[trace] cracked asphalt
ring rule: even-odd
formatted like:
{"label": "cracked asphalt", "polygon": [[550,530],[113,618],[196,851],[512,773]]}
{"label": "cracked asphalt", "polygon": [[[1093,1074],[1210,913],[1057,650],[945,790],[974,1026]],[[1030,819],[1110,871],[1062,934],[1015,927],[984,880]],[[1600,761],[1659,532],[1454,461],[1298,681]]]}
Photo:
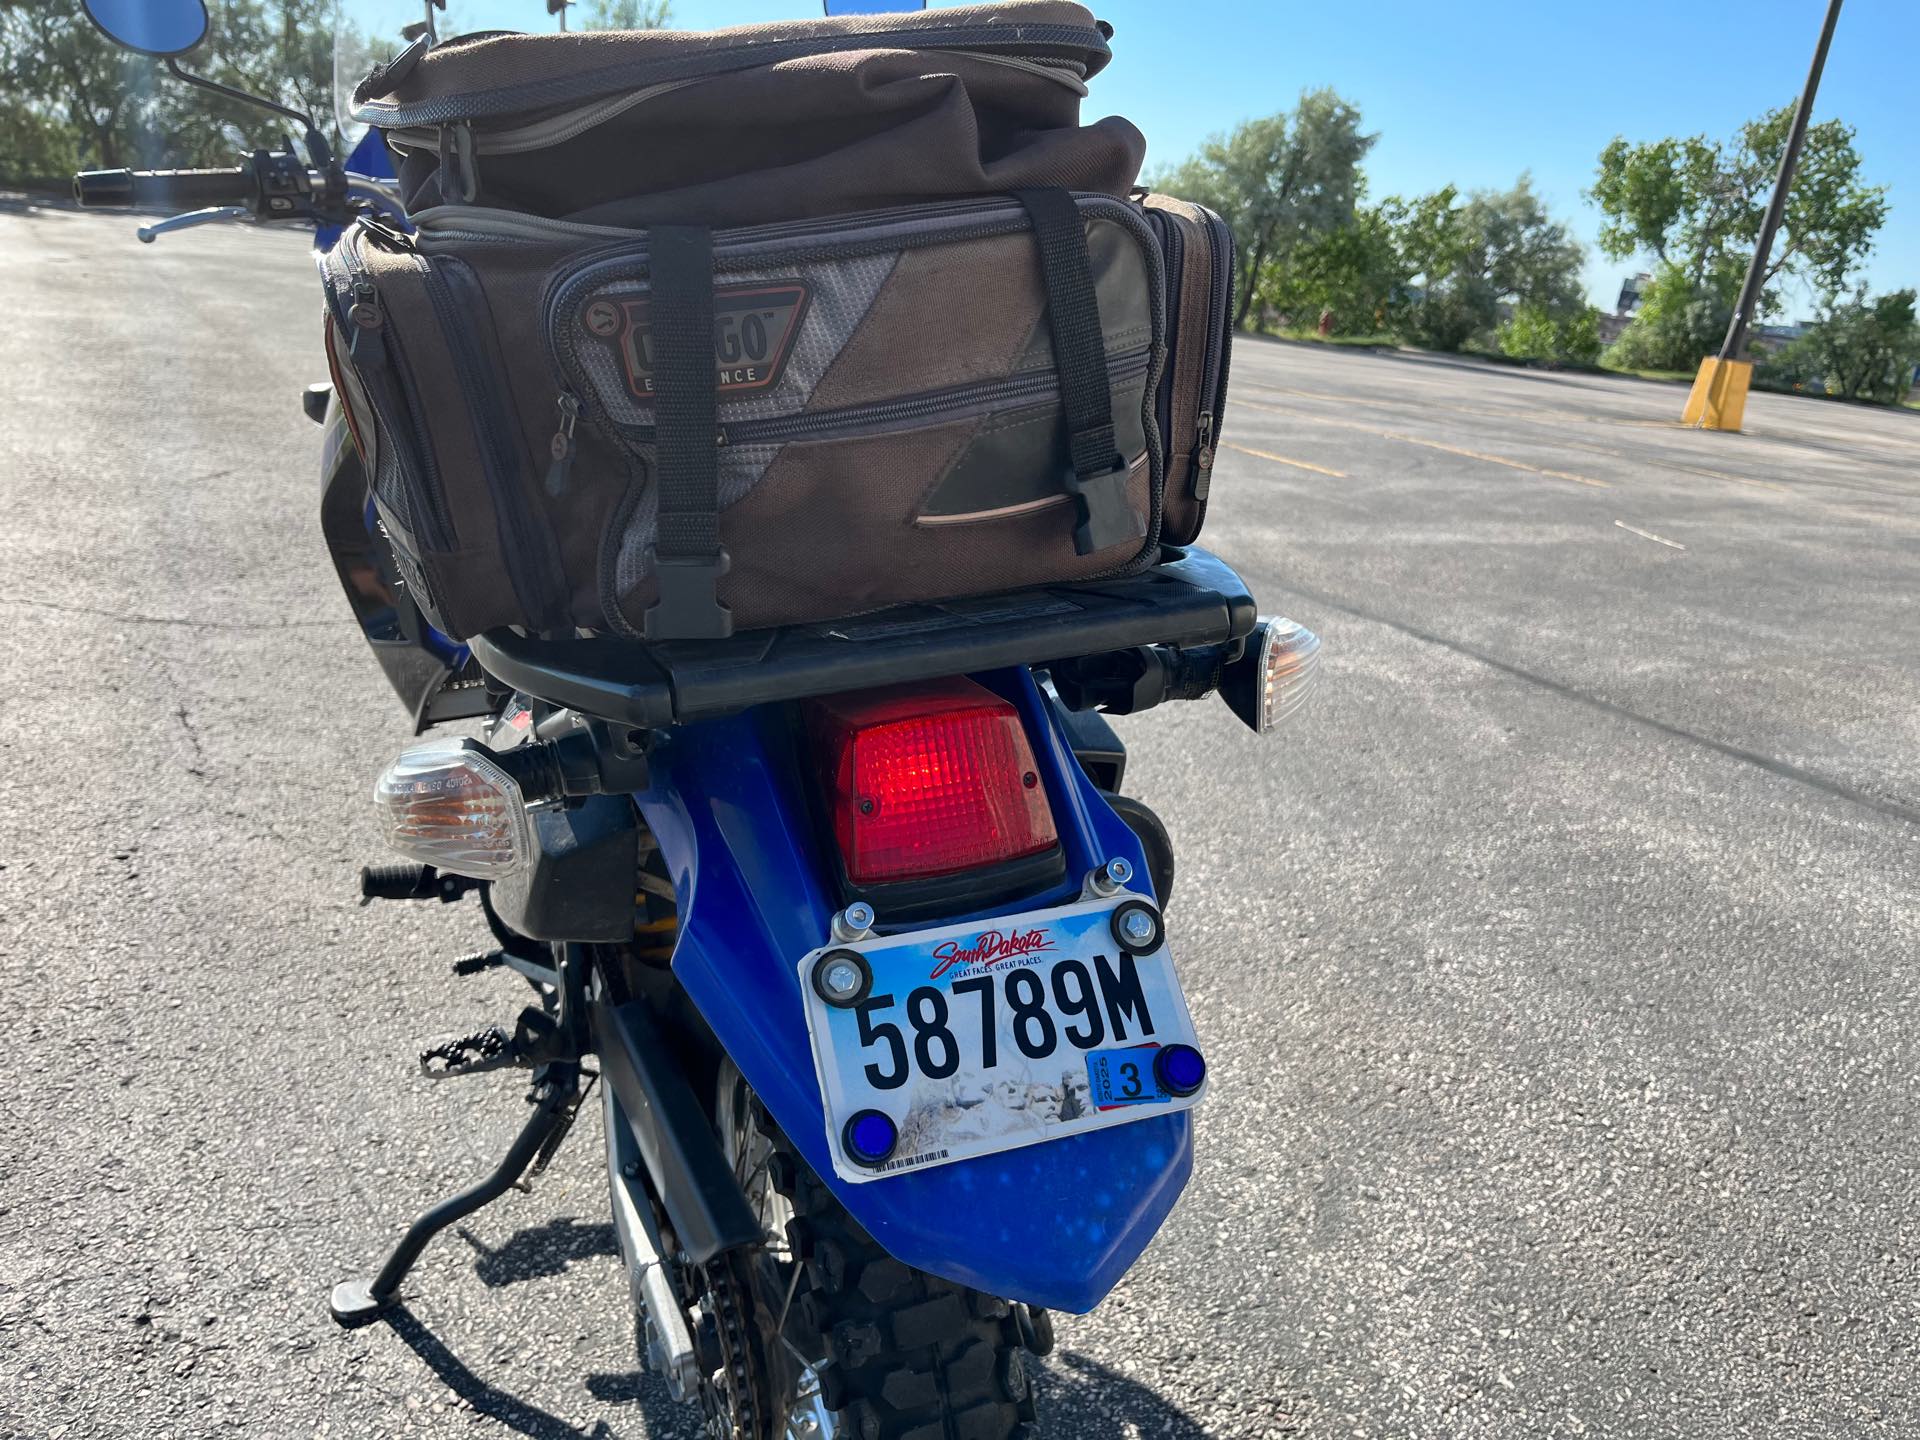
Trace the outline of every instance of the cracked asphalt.
{"label": "cracked asphalt", "polygon": [[[1093,1317],[1064,1319],[1040,1388],[1054,1438],[1913,1435],[1920,1427],[1913,1341],[1920,1307],[1920,975],[1920,607],[1920,418],[1756,395],[1744,436],[1678,429],[1679,390],[1636,382],[1245,341],[1240,346],[1207,540],[1327,644],[1321,694],[1285,735],[1258,744],[1212,704],[1127,719],[1132,791],[1163,810],[1181,851],[1170,931],[1215,1075],[1192,1189],[1135,1272]],[[366,794],[410,727],[357,637],[316,535],[315,429],[299,414],[299,387],[322,376],[314,282],[299,237],[205,230],[137,246],[131,221],[0,202],[0,686],[0,977],[8,995],[0,1181],[0,1436],[692,1436],[687,1416],[635,1370],[590,1120],[550,1174],[430,1249],[394,1324],[340,1333],[323,1302],[419,1209],[492,1165],[522,1108],[509,1078],[431,1087],[409,1076],[419,1038],[511,1014],[513,985],[447,972],[483,935],[468,907],[355,905],[355,868],[378,854]]]}

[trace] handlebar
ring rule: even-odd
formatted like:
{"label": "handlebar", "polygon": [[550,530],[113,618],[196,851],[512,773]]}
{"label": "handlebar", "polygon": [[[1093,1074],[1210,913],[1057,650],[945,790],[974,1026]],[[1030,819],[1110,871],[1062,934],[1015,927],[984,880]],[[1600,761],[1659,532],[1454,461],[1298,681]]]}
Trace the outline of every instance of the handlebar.
{"label": "handlebar", "polygon": [[75,176],[73,196],[82,208],[165,208],[194,209],[219,206],[252,206],[258,198],[259,188],[253,165],[235,167],[154,171],[110,170],[83,172]]}

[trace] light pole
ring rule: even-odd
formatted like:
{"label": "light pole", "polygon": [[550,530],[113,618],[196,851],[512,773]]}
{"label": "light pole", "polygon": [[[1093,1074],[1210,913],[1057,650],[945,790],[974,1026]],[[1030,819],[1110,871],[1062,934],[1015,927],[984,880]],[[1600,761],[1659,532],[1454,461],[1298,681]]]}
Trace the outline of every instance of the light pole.
{"label": "light pole", "polygon": [[1699,428],[1739,431],[1753,365],[1740,357],[1770,262],[1771,251],[1777,235],[1843,0],[1830,0],[1804,88],[1797,103],[1773,191],[1742,290],[1718,356],[1703,359],[1684,413],[1684,421]]}

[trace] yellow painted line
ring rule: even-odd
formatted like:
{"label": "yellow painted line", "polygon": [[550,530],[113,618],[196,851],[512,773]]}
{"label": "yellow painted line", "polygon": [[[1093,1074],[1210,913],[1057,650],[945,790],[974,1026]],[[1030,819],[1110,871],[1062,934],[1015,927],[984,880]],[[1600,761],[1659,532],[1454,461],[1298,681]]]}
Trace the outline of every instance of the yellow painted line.
{"label": "yellow painted line", "polygon": [[1399,442],[1475,459],[1543,477],[1559,479],[1598,488],[1613,488],[1610,482],[1573,473],[1539,467],[1510,458],[1471,450],[1404,433],[1377,429],[1353,422],[1312,415],[1301,415],[1294,411],[1243,398],[1239,403],[1246,406],[1290,415],[1308,422],[1351,429]]}
{"label": "yellow painted line", "polygon": [[[1625,419],[1616,417],[1596,417],[1568,411],[1540,410],[1529,411],[1440,404],[1427,407],[1451,412],[1518,421],[1556,428],[1561,420],[1690,431],[1678,421]],[[1795,493],[1789,486],[1776,482],[1652,457],[1638,456],[1562,436],[1557,443],[1636,465],[1649,465],[1664,469],[1789,494]],[[1345,397],[1249,382],[1243,387],[1338,403],[1393,408],[1401,402],[1359,397]]]}
{"label": "yellow painted line", "polygon": [[1453,413],[1547,425],[1565,422],[1647,427],[1678,430],[1691,429],[1675,421],[1600,415],[1577,411],[1527,407],[1492,407],[1421,401],[1412,402],[1354,396],[1343,396],[1250,381],[1243,382],[1247,388],[1346,405],[1360,405],[1379,408],[1409,408],[1447,411]]}
{"label": "yellow painted line", "polygon": [[1231,442],[1222,442],[1224,447],[1238,452],[1273,462],[1334,478],[1349,478],[1345,472],[1290,458]]}

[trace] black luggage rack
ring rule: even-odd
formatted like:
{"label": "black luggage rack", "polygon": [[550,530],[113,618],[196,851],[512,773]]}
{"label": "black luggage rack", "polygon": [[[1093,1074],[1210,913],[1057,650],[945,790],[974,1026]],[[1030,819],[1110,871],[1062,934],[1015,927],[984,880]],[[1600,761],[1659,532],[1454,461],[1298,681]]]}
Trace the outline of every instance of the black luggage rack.
{"label": "black luggage rack", "polygon": [[654,728],[728,715],[759,704],[1018,665],[1038,665],[1154,644],[1179,648],[1220,644],[1247,636],[1256,622],[1255,603],[1241,577],[1211,553],[1197,548],[1167,549],[1160,564],[1133,577],[1042,588],[927,606],[899,607],[852,619],[747,632],[723,641],[654,644],[604,639],[537,640],[501,630],[473,638],[469,645],[480,666],[498,682],[551,703],[629,726]]}

